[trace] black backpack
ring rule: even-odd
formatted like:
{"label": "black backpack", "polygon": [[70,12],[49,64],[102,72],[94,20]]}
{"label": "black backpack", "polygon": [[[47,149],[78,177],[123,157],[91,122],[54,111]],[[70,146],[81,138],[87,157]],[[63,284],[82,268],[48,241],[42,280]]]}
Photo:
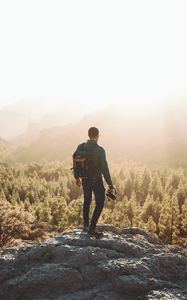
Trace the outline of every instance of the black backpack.
{"label": "black backpack", "polygon": [[73,154],[73,170],[75,178],[92,178],[95,172],[95,167],[93,159],[93,151],[97,145],[97,144],[93,146],[88,148],[86,145],[86,143],[82,143],[78,148]]}

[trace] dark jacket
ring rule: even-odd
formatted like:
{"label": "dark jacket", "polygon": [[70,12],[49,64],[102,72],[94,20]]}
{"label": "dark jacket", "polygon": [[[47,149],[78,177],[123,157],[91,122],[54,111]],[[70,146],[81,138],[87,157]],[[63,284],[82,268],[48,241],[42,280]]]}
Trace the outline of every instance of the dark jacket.
{"label": "dark jacket", "polygon": [[[96,141],[92,140],[88,140],[85,144],[85,146],[89,149],[93,149],[92,154],[93,159],[95,167],[95,173],[93,174],[93,178],[97,178],[102,177],[102,173],[103,175],[105,180],[108,185],[112,185],[112,182],[109,170],[108,165],[106,158],[106,154],[104,148],[98,145]],[[77,148],[77,151],[82,145],[81,143]]]}

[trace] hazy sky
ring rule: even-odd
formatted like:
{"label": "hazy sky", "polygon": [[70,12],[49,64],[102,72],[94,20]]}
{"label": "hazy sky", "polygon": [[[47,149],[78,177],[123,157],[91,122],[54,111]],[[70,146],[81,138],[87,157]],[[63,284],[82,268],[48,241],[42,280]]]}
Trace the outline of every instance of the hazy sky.
{"label": "hazy sky", "polygon": [[187,0],[156,0],[119,1],[101,0],[66,0],[30,0],[5,0],[0,2],[0,106],[22,99],[30,97],[46,97],[79,98],[86,102],[94,101],[96,107],[100,107],[106,103],[113,102],[123,104],[128,100],[129,104],[136,103],[140,107],[149,105],[151,101],[160,104],[168,94],[184,93],[187,85]]}

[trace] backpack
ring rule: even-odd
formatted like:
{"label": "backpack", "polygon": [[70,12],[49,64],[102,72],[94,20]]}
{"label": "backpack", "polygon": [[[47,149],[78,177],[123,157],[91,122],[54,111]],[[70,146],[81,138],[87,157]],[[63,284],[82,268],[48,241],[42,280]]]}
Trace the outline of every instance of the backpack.
{"label": "backpack", "polygon": [[76,178],[92,178],[95,172],[95,167],[93,159],[92,153],[95,148],[95,146],[90,148],[86,147],[86,143],[82,143],[73,154],[73,170],[75,179]]}

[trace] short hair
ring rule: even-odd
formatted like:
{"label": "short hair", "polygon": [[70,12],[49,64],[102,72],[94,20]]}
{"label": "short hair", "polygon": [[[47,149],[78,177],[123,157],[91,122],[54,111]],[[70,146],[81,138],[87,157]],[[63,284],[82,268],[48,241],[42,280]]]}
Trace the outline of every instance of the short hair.
{"label": "short hair", "polygon": [[90,129],[89,127],[88,134],[89,138],[94,138],[98,136],[99,134],[99,129],[95,127],[91,127]]}

